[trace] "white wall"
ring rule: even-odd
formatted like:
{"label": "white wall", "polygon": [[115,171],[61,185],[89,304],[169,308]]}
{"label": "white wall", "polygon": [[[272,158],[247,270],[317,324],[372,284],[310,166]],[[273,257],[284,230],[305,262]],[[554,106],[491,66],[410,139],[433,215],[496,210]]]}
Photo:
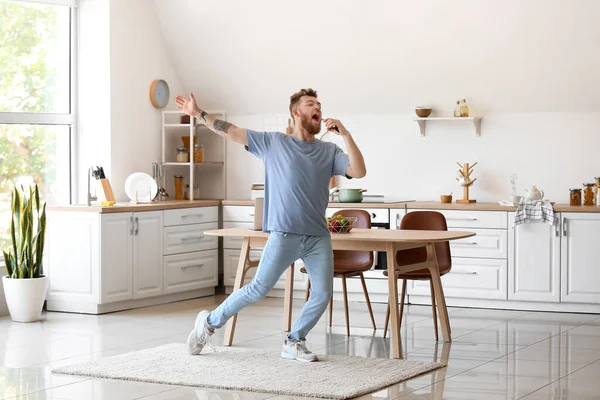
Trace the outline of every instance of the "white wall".
{"label": "white wall", "polygon": [[171,100],[165,109],[175,109],[173,98],[176,94],[184,94],[182,85],[164,41],[155,9],[148,0],[112,0],[110,14],[111,114],[111,181],[115,195],[118,200],[128,200],[124,191],[124,184],[127,176],[134,172],[152,173],[151,163],[161,161],[161,138],[162,110],[154,108],[150,102],[149,89],[153,79],[164,79],[169,85],[171,93]]}
{"label": "white wall", "polygon": [[[134,172],[145,172],[151,174],[151,163],[160,160],[161,136],[161,110],[153,107],[150,101],[149,88],[154,79],[165,79],[170,86],[172,98],[176,93],[181,93],[182,86],[164,42],[155,9],[147,0],[81,0],[79,10],[79,83],[78,88],[79,122],[78,193],[80,202],[85,202],[87,168],[91,165],[102,165],[112,185],[114,193],[118,201],[128,200],[124,192],[124,184],[127,176]],[[173,98],[165,109],[175,109]]]}
{"label": "white wall", "polygon": [[111,149],[110,72],[110,5],[108,0],[80,0],[78,11],[78,71],[77,84],[78,90],[76,103],[78,116],[76,166],[77,199],[81,203],[86,201],[87,182],[86,178],[88,168],[92,165],[102,165],[110,171]]}
{"label": "white wall", "polygon": [[[305,1],[301,3],[266,0],[258,2],[196,2],[181,0],[154,0],[160,22],[179,73],[206,109],[225,109],[232,121],[250,128],[269,129],[275,125],[264,122],[280,115],[284,122],[290,94],[302,87],[312,86],[319,91],[325,115],[352,119],[352,130],[366,156],[368,176],[351,184],[366,187],[371,192],[420,199],[437,199],[439,194],[452,191],[460,196],[461,190],[455,183],[455,162],[479,162],[474,174],[478,179],[471,193],[480,201],[506,198],[510,190],[508,176],[517,173],[519,189],[536,183],[551,200],[567,201],[569,187],[578,187],[600,175],[598,127],[600,104],[600,53],[594,50],[600,46],[600,2],[593,0],[499,0],[427,1],[385,0],[367,2],[358,0]],[[439,115],[450,115],[455,100],[464,97],[470,101],[472,114],[483,116],[482,137],[476,138],[470,125],[459,123],[429,124],[427,137],[421,139],[416,123],[412,121],[414,105],[431,104]],[[232,144],[228,160],[235,160],[228,170],[228,198],[248,198],[250,182],[261,179],[261,166]],[[243,164],[250,162],[249,177]]]}

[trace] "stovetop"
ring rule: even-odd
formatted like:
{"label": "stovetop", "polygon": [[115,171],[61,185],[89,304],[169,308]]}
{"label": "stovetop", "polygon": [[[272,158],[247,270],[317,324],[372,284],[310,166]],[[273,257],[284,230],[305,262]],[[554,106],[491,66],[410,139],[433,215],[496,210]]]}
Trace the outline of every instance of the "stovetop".
{"label": "stovetop", "polygon": [[[370,195],[364,194],[362,203],[369,203],[374,204],[372,203],[383,204],[390,204],[408,202],[413,202],[417,200],[398,197],[387,197],[383,195]],[[339,202],[337,194],[334,198],[334,202]]]}

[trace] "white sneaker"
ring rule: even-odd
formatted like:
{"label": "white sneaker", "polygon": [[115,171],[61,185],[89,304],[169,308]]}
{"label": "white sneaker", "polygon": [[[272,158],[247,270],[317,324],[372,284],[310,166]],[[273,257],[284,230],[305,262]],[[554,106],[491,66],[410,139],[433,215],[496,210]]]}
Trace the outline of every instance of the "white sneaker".
{"label": "white sneaker", "polygon": [[194,329],[190,333],[187,340],[188,352],[192,355],[199,355],[205,346],[209,346],[214,352],[214,347],[211,343],[210,336],[214,335],[214,329],[209,328],[207,321],[208,316],[210,312],[203,309],[198,315],[195,321]]}
{"label": "white sneaker", "polygon": [[318,361],[318,357],[314,354],[309,351],[306,346],[304,341],[290,342],[286,340],[284,343],[281,354],[281,358],[282,357],[286,359],[295,360],[305,362],[313,362]]}

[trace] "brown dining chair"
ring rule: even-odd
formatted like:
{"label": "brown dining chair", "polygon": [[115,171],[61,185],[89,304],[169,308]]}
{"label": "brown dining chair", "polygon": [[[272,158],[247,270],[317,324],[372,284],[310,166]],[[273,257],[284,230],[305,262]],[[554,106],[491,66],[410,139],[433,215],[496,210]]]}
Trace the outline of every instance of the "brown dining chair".
{"label": "brown dining chair", "polygon": [[[432,211],[416,211],[406,214],[403,218],[400,225],[400,229],[415,230],[426,230],[447,231],[447,224],[444,215],[438,212]],[[428,280],[430,284],[430,289],[435,335],[435,339],[438,340],[438,333],[436,303],[431,275],[428,269],[424,269],[406,273],[397,272],[396,277],[403,280],[398,321],[401,323],[403,317],[404,301],[406,294],[407,280]],[[424,262],[427,260],[427,252],[425,247],[397,251],[396,256],[396,262],[399,267]],[[435,253],[439,269],[440,277],[450,272],[452,266],[449,242],[434,243]],[[388,298],[388,303],[384,333],[384,337],[386,337],[390,316],[390,305]],[[384,275],[387,276],[387,271],[383,271]]]}
{"label": "brown dining chair", "polygon": [[[376,329],[376,325],[363,273],[371,269],[374,261],[374,252],[368,251],[334,250],[334,277],[342,278],[342,285],[343,293],[347,335],[350,336],[350,332],[347,289],[347,278],[356,276],[360,277],[367,305],[374,330]],[[347,217],[356,217],[357,221],[353,225],[354,228],[360,228],[371,229],[371,216],[367,211],[356,209],[349,209],[336,212],[333,216],[341,215]],[[333,299],[332,295],[329,306],[329,325],[332,327]],[[307,285],[305,300],[308,300],[310,292],[310,279]],[[306,273],[306,269],[303,267],[300,272]]]}

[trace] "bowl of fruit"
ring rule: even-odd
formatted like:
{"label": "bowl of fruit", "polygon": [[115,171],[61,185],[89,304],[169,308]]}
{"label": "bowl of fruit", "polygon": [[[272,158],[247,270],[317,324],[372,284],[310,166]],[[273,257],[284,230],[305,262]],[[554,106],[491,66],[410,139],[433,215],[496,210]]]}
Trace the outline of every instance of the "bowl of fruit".
{"label": "bowl of fruit", "polygon": [[342,215],[336,215],[333,217],[328,217],[327,222],[328,230],[333,233],[346,233],[350,232],[353,226],[359,218],[353,217],[345,217]]}

